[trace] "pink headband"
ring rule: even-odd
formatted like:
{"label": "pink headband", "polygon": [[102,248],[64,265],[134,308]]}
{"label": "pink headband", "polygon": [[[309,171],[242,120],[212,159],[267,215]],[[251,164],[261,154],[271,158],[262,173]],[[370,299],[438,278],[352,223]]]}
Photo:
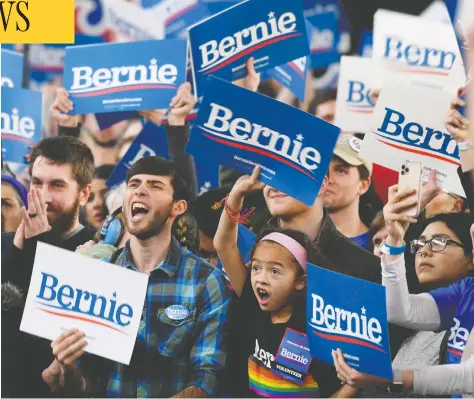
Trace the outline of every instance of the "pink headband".
{"label": "pink headband", "polygon": [[261,239],[261,241],[268,240],[278,243],[287,249],[295,258],[305,272],[307,268],[307,252],[302,245],[292,238],[284,234],[278,232],[274,232],[267,235]]}

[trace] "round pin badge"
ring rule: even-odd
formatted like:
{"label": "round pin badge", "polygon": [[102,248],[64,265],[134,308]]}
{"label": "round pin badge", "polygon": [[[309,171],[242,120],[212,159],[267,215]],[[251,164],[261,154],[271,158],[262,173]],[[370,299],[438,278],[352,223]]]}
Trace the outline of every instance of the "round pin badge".
{"label": "round pin badge", "polygon": [[351,146],[352,150],[358,153],[360,152],[361,145],[362,141],[358,138],[356,137],[352,137],[349,141],[349,145]]}
{"label": "round pin badge", "polygon": [[172,305],[165,309],[165,313],[170,319],[180,321],[178,320],[183,320],[188,317],[190,311],[183,306],[181,305]]}

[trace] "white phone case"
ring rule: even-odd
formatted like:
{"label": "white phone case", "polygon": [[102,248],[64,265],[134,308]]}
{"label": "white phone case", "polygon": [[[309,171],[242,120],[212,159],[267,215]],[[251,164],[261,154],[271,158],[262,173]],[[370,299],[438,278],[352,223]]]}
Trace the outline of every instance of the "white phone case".
{"label": "white phone case", "polygon": [[417,204],[413,206],[402,212],[404,214],[408,216],[416,218],[421,212],[420,205],[422,182],[423,164],[416,162],[405,162],[401,167],[399,174],[398,189],[399,192],[408,189],[415,189],[416,191]]}

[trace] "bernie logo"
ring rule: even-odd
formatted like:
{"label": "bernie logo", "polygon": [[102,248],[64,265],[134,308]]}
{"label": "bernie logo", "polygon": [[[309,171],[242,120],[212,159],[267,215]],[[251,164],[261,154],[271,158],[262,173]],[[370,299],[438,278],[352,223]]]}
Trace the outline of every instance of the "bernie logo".
{"label": "bernie logo", "polygon": [[69,92],[78,97],[89,97],[130,90],[151,89],[160,89],[167,88],[172,89],[176,87],[175,83],[178,72],[176,66],[171,64],[165,64],[158,68],[157,59],[151,59],[148,68],[144,65],[114,67],[110,68],[100,68],[94,71],[93,68],[87,66],[75,67],[72,68],[73,76],[73,82],[70,88]]}
{"label": "bernie logo", "polygon": [[406,117],[402,113],[390,108],[385,107],[385,115],[380,127],[374,133],[379,141],[393,148],[404,151],[429,157],[459,166],[459,151],[455,140],[450,134],[428,127],[423,127],[420,123],[406,121]]}
{"label": "bernie logo", "polygon": [[426,47],[420,47],[414,44],[408,44],[399,39],[391,37],[386,38],[384,57],[385,59],[402,62],[410,66],[398,69],[400,72],[404,72],[426,74],[447,76],[454,63],[456,56],[454,52],[447,51]]}
{"label": "bernie logo", "polygon": [[112,298],[106,298],[95,293],[66,285],[60,285],[58,278],[54,275],[42,272],[42,281],[39,291],[36,296],[39,309],[53,316],[70,319],[79,320],[108,328],[124,334],[128,333],[123,329],[129,325],[133,316],[133,309],[128,303],[117,304],[117,296],[114,291]]}
{"label": "bernie logo", "polygon": [[344,342],[366,347],[385,353],[386,353],[381,347],[381,343],[383,339],[381,325],[378,319],[374,318],[368,318],[365,307],[361,307],[361,314],[333,306],[329,304],[325,305],[324,300],[321,296],[312,293],[312,317],[309,324],[315,329],[314,334],[328,340]]}
{"label": "bernie logo", "polygon": [[268,22],[263,21],[237,32],[232,36],[224,37],[219,43],[215,40],[209,41],[199,46],[201,53],[202,60],[200,72],[207,74],[212,73],[220,69],[251,52],[278,42],[302,35],[302,33],[296,32],[296,16],[291,12],[284,13],[277,19],[274,12],[268,14]]}
{"label": "bernie logo", "polygon": [[9,139],[23,142],[29,145],[33,145],[35,143],[32,139],[35,134],[35,123],[33,119],[27,116],[21,117],[17,108],[13,108],[10,115],[5,112],[1,112],[0,117],[0,123],[2,139]]}
{"label": "bernie logo", "polygon": [[447,350],[448,352],[458,356],[462,356],[470,334],[468,329],[461,327],[461,322],[457,318],[453,318],[454,325],[451,327]]}
{"label": "bernie logo", "polygon": [[371,91],[362,81],[349,81],[348,95],[345,101],[347,106],[349,107],[349,111],[353,113],[372,113],[375,105],[371,98]]}
{"label": "bernie logo", "polygon": [[321,161],[321,155],[315,148],[309,147],[304,147],[302,142],[304,138],[302,134],[297,134],[295,139],[292,139],[286,135],[270,129],[266,127],[249,121],[243,118],[233,118],[233,112],[229,109],[219,104],[211,103],[211,111],[207,121],[204,125],[199,127],[203,132],[204,136],[212,140],[230,147],[241,149],[252,152],[272,158],[293,168],[315,180],[314,173]]}

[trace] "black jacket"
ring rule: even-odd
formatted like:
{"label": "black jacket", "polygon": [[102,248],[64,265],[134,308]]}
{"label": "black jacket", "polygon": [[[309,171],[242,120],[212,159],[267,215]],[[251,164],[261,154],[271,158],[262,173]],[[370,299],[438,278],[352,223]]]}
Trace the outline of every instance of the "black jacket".
{"label": "black jacket", "polygon": [[[17,397],[51,397],[52,395],[48,387],[42,380],[42,373],[54,360],[49,341],[19,331],[19,326],[23,309],[13,309],[6,313],[2,310],[2,318],[5,322],[2,326],[2,363],[5,367],[5,373],[2,368],[2,380],[7,379],[6,389],[2,389],[2,396]],[[47,233],[25,240],[24,249],[20,250],[13,243],[14,233],[2,233],[1,239],[2,243],[2,283],[8,281],[18,286],[26,299],[33,268],[37,242],[39,241],[51,244],[64,249],[75,251],[76,247],[85,243],[93,238],[95,231],[85,227],[62,242],[57,240]]]}

